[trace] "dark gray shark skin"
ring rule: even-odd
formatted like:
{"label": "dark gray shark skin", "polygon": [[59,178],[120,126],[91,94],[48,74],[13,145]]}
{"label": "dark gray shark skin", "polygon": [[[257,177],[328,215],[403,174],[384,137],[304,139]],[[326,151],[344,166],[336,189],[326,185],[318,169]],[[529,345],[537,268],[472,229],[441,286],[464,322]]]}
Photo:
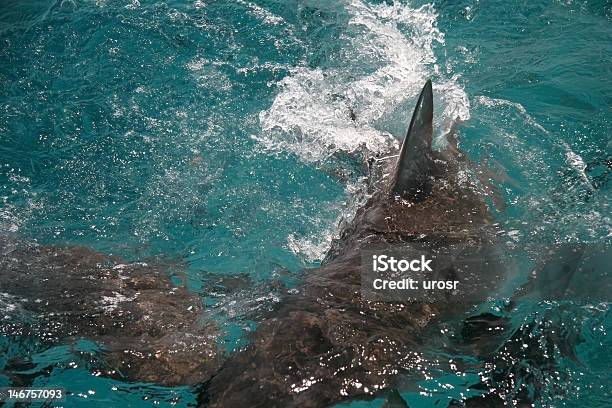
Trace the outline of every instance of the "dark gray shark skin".
{"label": "dark gray shark skin", "polygon": [[[353,398],[371,398],[392,388],[398,375],[419,370],[427,364],[420,352],[431,339],[432,327],[445,319],[461,315],[468,306],[442,302],[415,302],[391,303],[366,301],[361,294],[361,249],[372,245],[417,244],[435,253],[456,244],[466,245],[474,249],[495,247],[497,232],[480,188],[468,175],[473,166],[459,150],[452,135],[445,151],[436,151],[431,148],[433,109],[432,85],[428,80],[420,96],[407,135],[399,152],[389,152],[389,157],[398,156],[397,160],[379,159],[372,166],[373,193],[333,245],[321,268],[309,271],[295,294],[288,295],[259,325],[246,349],[226,358],[215,344],[221,333],[204,309],[200,298],[172,282],[164,266],[131,263],[81,247],[56,247],[0,242],[0,305],[7,304],[10,317],[0,322],[0,334],[10,336],[34,337],[49,345],[82,338],[93,340],[105,348],[105,374],[131,381],[146,381],[166,385],[202,384],[199,399],[201,407],[324,407]],[[484,261],[473,273],[484,281],[495,281],[499,278]]]}
{"label": "dark gray shark skin", "polygon": [[[360,284],[360,249],[379,244],[418,243],[434,251],[458,243],[477,248],[495,245],[496,232],[489,209],[477,187],[466,175],[470,165],[452,139],[444,151],[438,152],[431,149],[433,105],[431,82],[428,81],[420,95],[410,127],[396,165],[386,161],[379,162],[382,186],[357,213],[351,225],[344,230],[320,269],[309,271],[298,293],[285,300],[278,309],[259,325],[246,349],[228,359],[216,375],[202,387],[199,405],[203,407],[326,407],[338,402],[354,398],[370,398],[392,386],[397,375],[417,370],[425,363],[419,351],[428,340],[424,334],[444,317],[460,314],[461,307],[446,302],[428,303],[422,302],[400,303],[371,302],[362,298]],[[496,279],[484,263],[478,272],[484,279]]]}
{"label": "dark gray shark skin", "polygon": [[203,321],[203,310],[200,298],[181,287],[173,284],[164,268],[140,263],[128,263],[117,257],[107,256],[83,247],[55,247],[5,242],[0,247],[3,255],[0,259],[0,303],[4,317],[0,324],[0,334],[4,336],[34,338],[46,346],[83,338],[95,341],[104,347],[104,375],[125,379],[152,382],[164,385],[196,384],[207,379],[220,365],[221,359],[216,346],[218,330],[211,320]]}

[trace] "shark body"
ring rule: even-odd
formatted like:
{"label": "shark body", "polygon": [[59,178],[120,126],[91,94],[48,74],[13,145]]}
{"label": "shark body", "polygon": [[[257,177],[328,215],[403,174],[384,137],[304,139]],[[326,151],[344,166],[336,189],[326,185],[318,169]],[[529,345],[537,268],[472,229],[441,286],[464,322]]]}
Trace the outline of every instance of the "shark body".
{"label": "shark body", "polygon": [[[443,302],[375,302],[364,299],[361,292],[361,250],[372,245],[419,245],[433,252],[459,244],[478,249],[495,246],[496,232],[488,206],[478,188],[467,176],[471,165],[457,147],[452,135],[446,150],[437,151],[432,148],[433,98],[431,81],[427,81],[420,95],[406,136],[399,151],[388,154],[398,160],[380,160],[375,163],[377,188],[334,244],[320,269],[309,271],[295,294],[290,295],[257,326],[249,346],[224,360],[214,344],[220,330],[212,323],[206,323],[205,312],[198,297],[173,284],[163,270],[146,265],[131,264],[81,248],[26,247],[18,248],[0,247],[5,253],[0,262],[0,291],[10,295],[19,307],[32,316],[44,316],[43,321],[19,327],[10,322],[0,325],[3,334],[44,337],[49,328],[55,328],[48,341],[64,341],[69,338],[88,338],[105,345],[107,364],[125,379],[154,382],[166,385],[202,384],[199,396],[200,405],[208,407],[324,407],[353,398],[369,398],[392,387],[398,374],[407,373],[425,364],[419,352],[427,342],[432,327],[444,318],[459,313],[457,305]],[[482,282],[496,279],[485,261],[470,272]]]}
{"label": "shark body", "polygon": [[[0,329],[0,335],[34,340],[36,347],[43,348],[85,338],[101,345],[104,362],[96,369],[107,376],[124,379],[152,382],[164,385],[193,385],[208,379],[218,368],[222,360],[215,343],[219,330],[210,318],[206,321],[201,299],[181,286],[175,285],[168,275],[168,269],[160,265],[127,262],[117,257],[105,255],[83,247],[56,247],[0,241],[0,249],[4,255],[0,259],[0,303],[3,313]],[[14,364],[10,360],[2,373],[13,378],[9,368]],[[19,384],[24,385],[18,377],[13,379]]]}
{"label": "shark body", "polygon": [[[357,213],[351,225],[343,231],[321,268],[309,272],[297,294],[291,296],[267,319],[260,324],[246,349],[230,358],[203,388],[200,397],[202,407],[325,407],[350,398],[369,398],[393,385],[396,375],[417,369],[423,361],[419,351],[427,341],[426,333],[441,317],[456,314],[456,304],[423,302],[393,303],[367,301],[362,295],[360,284],[361,249],[374,245],[417,244],[433,251],[456,244],[467,244],[474,248],[483,248],[495,245],[495,228],[487,205],[475,186],[465,176],[469,163],[453,142],[442,152],[432,150],[432,131],[433,105],[432,86],[429,80],[421,93],[406,137],[397,156],[397,162],[384,161],[379,164],[382,177],[381,186]],[[474,273],[485,279],[495,279],[483,262]]]}

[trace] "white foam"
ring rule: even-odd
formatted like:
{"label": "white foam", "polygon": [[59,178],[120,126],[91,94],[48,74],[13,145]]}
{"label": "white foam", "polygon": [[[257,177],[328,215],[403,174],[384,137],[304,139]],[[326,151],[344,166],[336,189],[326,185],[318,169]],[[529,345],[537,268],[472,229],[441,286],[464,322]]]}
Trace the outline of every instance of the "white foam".
{"label": "white foam", "polygon": [[567,143],[562,143],[566,149],[565,155],[566,157],[566,161],[577,173],[581,179],[584,185],[588,187],[591,191],[595,191],[595,189],[588,177],[586,173],[587,166],[582,157],[578,154],[573,151]]}
{"label": "white foam", "polygon": [[[392,121],[394,111],[413,101],[426,79],[440,74],[434,54],[434,45],[444,43],[444,37],[437,27],[435,9],[429,4],[416,9],[403,4],[369,6],[357,0],[346,3],[346,10],[351,18],[343,36],[349,49],[344,51],[347,66],[327,69],[299,67],[292,70],[290,75],[277,84],[279,91],[270,108],[260,113],[262,133],[253,137],[266,149],[292,152],[306,162],[323,161],[338,151],[353,152],[364,145],[371,153],[385,153],[391,144],[398,144],[397,139],[384,129],[386,122]],[[438,115],[436,121],[440,132],[446,132],[454,120],[467,120],[469,116],[469,103],[465,92],[458,84],[458,77],[454,76],[448,79],[438,78],[434,85]],[[351,119],[351,110],[355,115],[355,120]],[[407,122],[408,113],[402,117]]]}
{"label": "white foam", "polygon": [[[359,0],[350,0],[344,4],[350,20],[339,39],[345,46],[335,59],[343,62],[329,68],[311,68],[304,66],[293,68],[288,76],[276,84],[278,92],[271,106],[259,114],[262,133],[253,136],[266,151],[293,153],[304,162],[322,163],[334,158],[337,152],[353,153],[366,149],[369,154],[384,154],[404,136],[416,97],[427,79],[434,77],[435,126],[438,139],[449,131],[454,121],[470,119],[470,107],[466,93],[460,85],[458,76],[445,77],[436,60],[435,47],[444,45],[444,36],[437,26],[437,14],[432,4],[416,8],[397,3],[393,5],[369,5]],[[287,237],[287,247],[306,262],[321,260],[338,232],[333,223],[322,219],[320,233],[315,236],[301,237],[292,234]],[[339,205],[340,218],[351,219],[360,201]],[[347,185],[347,197],[360,192],[360,182]]]}
{"label": "white foam", "polygon": [[217,62],[208,60],[204,58],[196,58],[185,65],[192,72],[193,76],[197,83],[197,86],[201,88],[212,89],[216,91],[228,91],[232,89],[232,84],[230,80],[218,67],[223,64]]}
{"label": "white foam", "polygon": [[253,137],[268,149],[293,152],[306,162],[321,161],[339,150],[353,152],[362,146],[373,152],[382,152],[388,149],[389,144],[394,142],[390,135],[375,129],[367,123],[356,124],[350,118],[348,107],[345,103],[334,100],[335,91],[323,70],[312,70],[304,68],[294,69],[291,75],[280,82],[279,86],[281,90],[270,108],[259,115],[263,134]]}
{"label": "white foam", "polygon": [[297,236],[294,234],[290,234],[287,239],[287,246],[292,252],[307,262],[315,262],[323,258],[323,257],[330,246],[332,241],[335,236],[334,231],[331,227],[329,230],[322,234],[322,236],[317,236],[316,238],[302,237]]}
{"label": "white foam", "polygon": [[34,190],[32,191],[30,179],[20,175],[15,169],[10,169],[7,173],[9,181],[8,187],[11,195],[19,194],[24,199],[25,205],[18,205],[12,202],[9,196],[0,196],[0,230],[4,236],[17,233],[20,229],[29,219],[33,217],[34,213],[43,208],[43,201]]}
{"label": "white foam", "polygon": [[244,5],[249,8],[250,12],[256,17],[266,24],[273,25],[277,25],[281,24],[285,22],[283,18],[256,4],[248,1],[238,0],[237,3]]}
{"label": "white foam", "polygon": [[479,103],[487,107],[508,107],[516,110],[526,121],[530,125],[547,135],[551,133],[537,122],[527,111],[522,104],[504,99],[492,98],[485,96],[478,96],[474,99]]}

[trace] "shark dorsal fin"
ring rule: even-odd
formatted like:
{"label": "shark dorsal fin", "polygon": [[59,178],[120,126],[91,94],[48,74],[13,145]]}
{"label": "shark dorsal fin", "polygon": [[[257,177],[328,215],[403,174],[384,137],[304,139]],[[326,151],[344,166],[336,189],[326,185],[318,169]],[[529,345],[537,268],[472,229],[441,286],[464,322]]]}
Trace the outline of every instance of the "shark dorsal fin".
{"label": "shark dorsal fin", "polygon": [[432,159],[433,105],[432,82],[428,80],[420,93],[411,122],[401,148],[392,183],[392,193],[416,201],[420,201],[429,195],[431,188],[432,176],[434,164]]}

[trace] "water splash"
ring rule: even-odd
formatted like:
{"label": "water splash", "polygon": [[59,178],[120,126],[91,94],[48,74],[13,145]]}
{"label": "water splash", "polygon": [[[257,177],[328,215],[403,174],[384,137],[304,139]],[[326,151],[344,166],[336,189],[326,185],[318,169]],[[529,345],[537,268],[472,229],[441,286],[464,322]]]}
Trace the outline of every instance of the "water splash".
{"label": "water splash", "polygon": [[[321,68],[298,67],[292,70],[290,75],[278,83],[278,92],[270,108],[260,113],[262,135],[253,136],[268,150],[290,151],[306,162],[323,162],[338,151],[354,152],[365,146],[370,153],[379,154],[386,152],[390,146],[398,144],[397,138],[403,137],[409,118],[410,106],[427,78],[440,75],[436,81],[435,89],[441,112],[437,117],[437,126],[444,134],[455,120],[467,120],[469,116],[469,102],[455,75],[448,79],[441,76],[434,52],[434,46],[444,44],[444,34],[437,28],[435,8],[428,4],[417,9],[401,4],[371,6],[359,1],[350,1],[344,5],[350,19],[341,34],[348,47],[336,57],[343,61],[341,67]],[[394,126],[402,130],[395,132],[391,130]]]}
{"label": "water splash", "polygon": [[[387,153],[392,146],[398,147],[405,133],[415,98],[426,79],[435,76],[436,116],[437,139],[442,141],[455,122],[470,119],[469,102],[457,75],[445,76],[436,61],[435,46],[444,46],[444,35],[437,26],[437,15],[434,7],[430,4],[417,8],[398,3],[374,5],[355,0],[342,3],[348,18],[339,35],[346,45],[329,59],[341,61],[329,67],[315,67],[301,66],[291,70],[289,75],[276,84],[278,91],[270,107],[259,114],[262,133],[252,136],[265,151],[294,153],[300,160],[319,166],[333,162],[332,166],[343,167],[337,157],[346,154],[364,158]],[[323,227],[315,240],[290,234],[287,247],[307,261],[320,260],[337,234],[337,228]],[[363,179],[354,178],[347,181],[347,191],[360,196],[365,194]],[[339,222],[351,219],[361,200],[357,199],[350,203],[345,203]]]}

